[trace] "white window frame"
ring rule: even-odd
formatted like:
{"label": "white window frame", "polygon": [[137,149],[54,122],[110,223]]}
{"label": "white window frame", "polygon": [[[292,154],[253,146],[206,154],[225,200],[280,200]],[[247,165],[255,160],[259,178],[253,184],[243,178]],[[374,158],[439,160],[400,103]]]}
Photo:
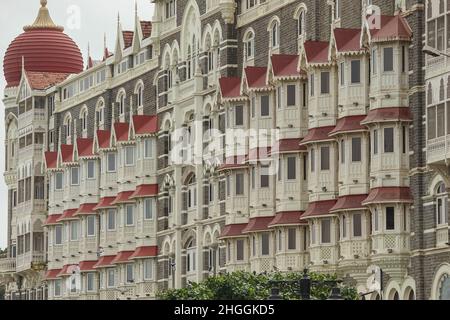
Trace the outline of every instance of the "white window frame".
{"label": "white window frame", "polygon": [[[78,186],[80,183],[80,168],[78,167],[71,167],[70,170],[70,178],[71,186]],[[77,177],[76,182],[74,182],[74,172],[77,172]]]}
{"label": "white window frame", "polygon": [[[89,237],[95,237],[96,235],[96,216],[92,215],[88,215],[86,219],[86,236]],[[90,230],[90,225],[92,222],[92,230]],[[93,232],[90,232],[91,231]]]}
{"label": "white window frame", "polygon": [[[124,225],[127,226],[134,226],[135,222],[134,212],[134,205],[132,204],[126,204],[124,208],[125,217],[124,218]],[[129,219],[129,218],[131,217],[131,223]],[[131,212],[131,216],[130,214]]]}
{"label": "white window frame", "polygon": [[145,198],[143,201],[143,212],[144,220],[153,220],[153,207],[154,199],[152,198]]}

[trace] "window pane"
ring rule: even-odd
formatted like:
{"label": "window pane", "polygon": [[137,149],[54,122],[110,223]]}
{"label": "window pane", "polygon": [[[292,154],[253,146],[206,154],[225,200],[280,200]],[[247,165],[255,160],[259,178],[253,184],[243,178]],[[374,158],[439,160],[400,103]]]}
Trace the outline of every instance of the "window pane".
{"label": "window pane", "polygon": [[261,166],[260,171],[261,169],[260,178],[260,187],[262,188],[269,187],[269,167],[265,166]]}
{"label": "window pane", "polygon": [[57,172],[55,176],[55,189],[58,190],[62,190],[63,188],[63,173],[59,172]]}
{"label": "window pane", "polygon": [[88,216],[87,221],[87,235],[90,236],[94,236],[95,234],[95,216]]}
{"label": "window pane", "polygon": [[54,244],[62,244],[62,227],[61,225],[57,225],[55,228],[55,239]]}
{"label": "window pane", "polygon": [[125,164],[128,165],[133,165],[134,163],[134,158],[135,148],[133,147],[126,147],[125,150]]}
{"label": "window pane", "polygon": [[339,67],[340,75],[340,84],[341,86],[345,85],[345,65],[342,61],[342,63],[340,63],[340,69]]}
{"label": "window pane", "polygon": [[127,205],[129,206],[126,206],[126,225],[133,225],[134,221],[134,214],[133,210],[135,208],[131,205]]}
{"label": "window pane", "polygon": [[238,126],[242,126],[243,124],[243,106],[236,106],[235,109],[235,125]]}
{"label": "window pane", "polygon": [[361,161],[361,138],[352,138],[352,160],[353,162],[357,162]]}
{"label": "window pane", "polygon": [[152,156],[152,141],[151,139],[147,139],[145,140],[144,141],[144,158],[151,158]]}
{"label": "window pane", "polygon": [[310,155],[310,159],[311,165],[310,163],[311,168],[311,172],[314,172],[315,168],[315,150],[313,149],[311,149]]}
{"label": "window pane", "polygon": [[114,230],[116,228],[116,224],[115,220],[116,214],[114,210],[109,210],[108,213],[108,230]]}
{"label": "window pane", "polygon": [[329,170],[330,168],[330,152],[329,147],[321,147],[321,170]]}
{"label": "window pane", "polygon": [[237,261],[241,261],[244,260],[244,240],[237,240],[236,243],[236,259]]}
{"label": "window pane", "polygon": [[328,94],[330,91],[330,73],[328,72],[321,72],[321,94]]}
{"label": "window pane", "polygon": [[330,243],[331,241],[331,233],[330,235],[331,229],[331,223],[330,219],[325,219],[321,221],[321,242],[324,243]]}
{"label": "window pane", "polygon": [[148,220],[153,218],[153,213],[152,209],[153,209],[152,203],[153,203],[152,199],[145,199],[144,202],[144,218]]}
{"label": "window pane", "polygon": [[73,167],[75,168],[71,168],[71,184],[74,185],[78,185],[79,183],[79,168],[77,167]]}
{"label": "window pane", "polygon": [[353,236],[358,237],[362,236],[362,227],[361,218],[361,214],[354,214],[353,217]]}
{"label": "window pane", "polygon": [[341,159],[341,163],[345,163],[345,141],[343,140],[341,140],[341,155],[340,153]]}
{"label": "window pane", "polygon": [[436,107],[429,107],[428,110],[427,120],[428,124],[428,139],[432,139],[436,138]]}
{"label": "window pane", "polygon": [[395,220],[394,211],[394,207],[387,207],[386,210],[386,230],[394,230],[395,228]]}
{"label": "window pane", "polygon": [[288,249],[291,250],[295,250],[296,248],[296,229],[292,228],[290,229],[288,229]]}
{"label": "window pane", "polygon": [[145,260],[144,261],[144,278],[145,280],[152,279],[152,261],[149,259]]}
{"label": "window pane", "polygon": [[269,116],[270,112],[269,111],[269,96],[265,95],[266,96],[261,96],[261,116]]}
{"label": "window pane", "polygon": [[296,179],[296,157],[289,157],[287,158],[288,166],[287,178],[288,180],[292,180]]}
{"label": "window pane", "polygon": [[445,105],[443,104],[441,104],[437,106],[437,137],[439,137],[444,136],[445,132]]}
{"label": "window pane", "polygon": [[391,47],[389,48],[385,48],[383,49],[384,53],[384,71],[386,72],[393,71],[393,48]]}
{"label": "window pane", "polygon": [[112,153],[109,153],[108,156],[108,172],[112,172],[116,171],[116,155]]}
{"label": "window pane", "polygon": [[384,152],[394,152],[394,139],[393,134],[394,128],[385,128],[384,131]]}
{"label": "window pane", "polygon": [[133,274],[133,267],[135,267],[131,264],[128,264],[126,267],[126,277],[127,283],[132,283],[134,279]]}
{"label": "window pane", "polygon": [[295,106],[296,104],[296,85],[288,85],[287,88],[287,106]]}
{"label": "window pane", "polygon": [[360,83],[361,78],[360,75],[360,60],[352,60],[351,63],[351,83],[353,84]]}
{"label": "window pane", "polygon": [[375,129],[373,133],[373,144],[374,144],[373,146],[374,154],[377,154],[378,152],[378,130]]}
{"label": "window pane", "polygon": [[95,162],[93,161],[88,161],[87,164],[87,178],[90,179],[94,178],[95,174]]}
{"label": "window pane", "polygon": [[236,174],[236,195],[243,195],[244,193],[244,175],[242,174]]}
{"label": "window pane", "polygon": [[261,235],[261,254],[264,255],[269,255],[269,235],[268,233],[264,233],[262,234]]}
{"label": "window pane", "polygon": [[315,85],[314,80],[314,74],[311,74],[310,77],[310,95],[313,96],[314,96],[314,89]]}

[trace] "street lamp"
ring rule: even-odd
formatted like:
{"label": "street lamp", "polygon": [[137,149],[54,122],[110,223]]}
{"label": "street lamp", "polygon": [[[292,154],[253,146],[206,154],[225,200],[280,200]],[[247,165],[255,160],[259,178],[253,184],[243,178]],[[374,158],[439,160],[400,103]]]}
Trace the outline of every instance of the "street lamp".
{"label": "street lamp", "polygon": [[438,50],[430,46],[426,45],[425,45],[422,50],[424,53],[434,57],[443,56],[450,57],[450,55],[444,52]]}

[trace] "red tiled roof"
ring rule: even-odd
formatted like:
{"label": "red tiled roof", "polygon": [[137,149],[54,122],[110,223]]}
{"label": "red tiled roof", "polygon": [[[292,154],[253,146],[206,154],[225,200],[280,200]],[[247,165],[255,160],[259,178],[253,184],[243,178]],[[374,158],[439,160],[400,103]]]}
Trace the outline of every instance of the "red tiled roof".
{"label": "red tiled roof", "polygon": [[360,43],[361,33],[361,29],[351,29],[337,28],[333,30],[334,34],[334,37],[336,45],[337,52],[357,52],[362,50]]}
{"label": "red tiled roof", "polygon": [[393,122],[402,121],[412,121],[412,115],[409,107],[390,107],[388,108],[381,108],[370,110],[368,114],[361,122],[361,124],[366,124],[376,122],[386,122],[395,121]]}
{"label": "red tiled roof", "polygon": [[219,238],[224,238],[241,237],[246,236],[242,234],[243,229],[247,226],[247,223],[242,223],[244,224],[230,224],[225,226],[220,235]]}
{"label": "red tiled roof", "polygon": [[75,215],[78,209],[67,209],[69,210],[65,210],[62,215],[59,219],[58,221],[76,220],[77,220],[77,216],[76,218]]}
{"label": "red tiled roof", "polygon": [[266,81],[267,67],[246,67],[245,69],[245,73],[247,81],[248,87],[251,88],[262,88],[266,87]]}
{"label": "red tiled roof", "polygon": [[120,251],[111,262],[113,264],[126,263],[128,262],[130,257],[134,252],[135,251]]}
{"label": "red tiled roof", "polygon": [[135,134],[154,134],[158,132],[158,120],[157,116],[141,115],[134,115],[132,118],[133,122],[133,126],[135,131]]}
{"label": "red tiled roof", "polygon": [[371,189],[368,196],[362,203],[366,205],[374,203],[413,203],[413,198],[410,191],[410,187],[379,187],[377,188]]}
{"label": "red tiled roof", "polygon": [[156,257],[158,254],[158,246],[141,246],[143,247],[138,247],[129,258],[129,260],[136,259],[148,258],[152,257]]}
{"label": "red tiled roof", "polygon": [[110,203],[114,205],[128,203],[132,203],[135,201],[131,199],[130,200],[131,195],[135,192],[133,191],[127,191],[123,192],[120,192],[116,197],[116,198]]}
{"label": "red tiled roof", "polygon": [[273,73],[275,77],[282,77],[299,76],[300,74],[297,69],[298,65],[299,56],[297,55],[275,54],[271,55],[271,61]]}
{"label": "red tiled roof", "polygon": [[115,206],[111,203],[117,198],[115,197],[105,197],[101,198],[98,204],[92,209],[94,210],[98,210],[111,208],[115,208]]}
{"label": "red tiled roof", "polygon": [[61,269],[51,269],[46,272],[45,277],[46,280],[53,280],[58,279],[58,274],[63,270]]}
{"label": "red tiled roof", "polygon": [[270,154],[286,153],[304,151],[308,150],[305,146],[301,146],[300,143],[303,140],[300,138],[295,138],[291,139],[282,139],[277,141],[275,145],[271,148],[271,150]]}
{"label": "red tiled roof", "polygon": [[58,275],[58,277],[65,276],[69,276],[73,274],[74,272],[78,267],[78,265],[74,264],[67,264],[66,266],[65,264]]}
{"label": "red tiled roof", "polygon": [[60,148],[61,152],[62,160],[63,163],[68,163],[73,162],[73,145],[61,144]]}
{"label": "red tiled roof", "polygon": [[330,209],[335,205],[336,201],[337,200],[323,200],[325,201],[321,201],[313,202],[309,203],[308,207],[305,212],[300,219],[304,219],[312,217],[327,215],[331,214]]}
{"label": "red tiled roof", "polygon": [[143,39],[145,39],[151,36],[152,30],[152,22],[150,21],[140,21],[141,28],[143,36]]}
{"label": "red tiled roof", "polygon": [[77,138],[77,144],[78,156],[81,157],[88,157],[93,156],[93,139],[91,138]]}
{"label": "red tiled roof", "polygon": [[271,151],[271,147],[257,147],[259,148],[254,148],[250,150],[248,156],[246,157],[246,161],[255,161],[269,159],[270,157]]}
{"label": "red tiled roof", "polygon": [[44,90],[57,84],[62,82],[67,79],[70,74],[66,73],[39,72],[26,71],[26,74],[29,84],[33,90]]}
{"label": "red tiled roof", "polygon": [[[381,15],[381,28],[379,29],[374,28],[370,29],[371,36],[371,40],[374,41],[402,40],[410,40],[412,35],[412,31],[404,17],[400,15],[389,16],[385,15]],[[369,20],[369,28],[371,24]],[[374,18],[377,19],[378,17]]]}
{"label": "red tiled roof", "polygon": [[57,168],[57,157],[58,153],[56,152],[52,152],[48,151],[44,153],[45,159],[45,161],[47,169],[52,169]]}
{"label": "red tiled roof", "polygon": [[302,145],[309,143],[323,141],[330,140],[329,134],[334,128],[334,126],[325,126],[327,127],[323,127],[313,128],[308,131],[308,133],[300,143]]}
{"label": "red tiled roof", "polygon": [[306,55],[308,64],[314,63],[317,64],[329,63],[328,57],[329,49],[329,42],[325,41],[306,41],[304,44],[304,48]]}
{"label": "red tiled roof", "polygon": [[115,136],[117,141],[128,141],[129,139],[129,125],[128,123],[116,122],[114,125]]}
{"label": "red tiled roof", "polygon": [[110,147],[110,143],[111,131],[105,130],[97,130],[97,138],[100,150],[101,149],[105,149]]}
{"label": "red tiled roof", "polygon": [[131,194],[130,199],[147,197],[156,196],[158,195],[158,184],[144,184],[146,185],[141,185],[137,186],[135,191]]}
{"label": "red tiled roof", "polygon": [[268,226],[271,221],[272,221],[274,217],[270,216],[271,217],[260,217],[250,218],[248,223],[246,227],[242,230],[242,233],[246,233],[262,231],[268,230]]}
{"label": "red tiled roof", "polygon": [[91,215],[96,214],[95,210],[93,209],[99,204],[95,203],[84,203],[86,204],[82,204],[76,212],[75,216],[82,215]]}
{"label": "red tiled roof", "polygon": [[246,167],[245,160],[246,156],[244,155],[239,156],[228,157],[225,159],[225,163],[223,163],[219,168],[219,170],[228,170],[241,168]]}
{"label": "red tiled roof", "polygon": [[328,134],[331,136],[335,135],[339,133],[343,133],[357,131],[366,131],[367,129],[362,125],[359,123],[367,116],[363,115],[357,115],[355,116],[349,116],[342,118],[338,119],[335,128]]}
{"label": "red tiled roof", "polygon": [[219,83],[222,97],[225,98],[236,98],[241,96],[241,91],[240,93],[241,85],[241,78],[237,77],[223,77],[219,79]]}
{"label": "red tiled roof", "polygon": [[122,31],[124,43],[124,47],[125,49],[131,46],[133,42],[134,32],[132,31]]}
{"label": "red tiled roof", "polygon": [[361,194],[359,195],[349,195],[343,196],[338,198],[336,203],[330,210],[330,212],[341,211],[350,210],[363,209],[362,201],[367,198],[368,194]]}
{"label": "red tiled roof", "polygon": [[113,263],[112,265],[112,261],[116,256],[114,255],[111,255],[107,256],[101,256],[98,261],[93,267],[94,269],[99,268],[114,267]]}
{"label": "red tiled roof", "polygon": [[300,220],[301,217],[304,212],[302,211],[287,211],[285,212],[277,212],[275,216],[272,221],[268,224],[269,228],[271,227],[289,225],[296,225],[305,224],[305,222]]}
{"label": "red tiled roof", "polygon": [[80,273],[81,272],[87,272],[96,270],[94,268],[94,267],[98,262],[98,260],[94,260],[96,261],[83,261],[79,262]]}
{"label": "red tiled roof", "polygon": [[61,219],[62,214],[52,214],[54,215],[49,215],[44,223],[44,226],[49,226],[54,225],[61,224],[61,222],[59,222],[60,217]]}

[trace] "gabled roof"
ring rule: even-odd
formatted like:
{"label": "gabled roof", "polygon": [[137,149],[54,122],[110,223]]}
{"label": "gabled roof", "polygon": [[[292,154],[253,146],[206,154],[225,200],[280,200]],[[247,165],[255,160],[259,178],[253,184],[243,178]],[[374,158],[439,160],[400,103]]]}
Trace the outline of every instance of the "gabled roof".
{"label": "gabled roof", "polygon": [[412,31],[410,27],[404,17],[400,15],[389,16],[385,15],[380,16],[381,25],[379,29],[375,28],[370,29],[371,40],[375,42],[383,41],[398,40],[404,40],[409,41],[412,35]]}
{"label": "gabled roof", "polygon": [[74,271],[78,268],[78,265],[76,264],[67,264],[66,266],[65,264],[61,270],[58,275],[59,277],[64,276],[68,276],[72,275]]}
{"label": "gabled roof", "polygon": [[125,49],[131,47],[131,46],[133,42],[134,32],[132,31],[122,31],[124,43],[124,47]]}
{"label": "gabled roof", "polygon": [[143,247],[138,247],[129,258],[129,260],[135,259],[139,259],[155,257],[158,255],[158,246],[141,246]]}
{"label": "gabled roof", "polygon": [[73,162],[73,145],[62,144],[60,145],[61,159],[62,163],[69,163]]}
{"label": "gabled roof", "polygon": [[143,39],[145,39],[151,36],[152,30],[152,22],[150,21],[140,21],[141,30],[142,30]]}
{"label": "gabled roof", "polygon": [[135,115],[132,117],[132,121],[135,134],[141,135],[142,134],[156,134],[158,131],[158,120],[157,116],[151,115]]}
{"label": "gabled roof", "polygon": [[328,55],[329,53],[329,42],[325,41],[313,41],[309,40],[304,43],[304,49],[308,65],[309,64],[325,64],[329,63]]}
{"label": "gabled roof", "polygon": [[77,138],[77,146],[78,156],[81,157],[90,157],[94,155],[93,152],[93,139],[91,138]]}
{"label": "gabled roof", "polygon": [[337,51],[341,53],[346,52],[358,52],[362,50],[361,45],[361,29],[354,29],[336,28],[333,32],[336,48]]}
{"label": "gabled roof", "polygon": [[223,99],[228,99],[239,98],[241,95],[241,78],[237,77],[223,77],[219,79],[220,91],[221,89],[221,95]]}
{"label": "gabled roof", "polygon": [[252,67],[250,66],[245,68],[245,75],[248,87],[248,88],[253,89],[260,89],[265,88],[267,87],[266,83],[267,67]]}
{"label": "gabled roof", "polygon": [[70,74],[66,73],[39,72],[25,71],[30,87],[34,90],[44,90],[64,81],[68,78]]}
{"label": "gabled roof", "polygon": [[116,141],[121,142],[128,141],[129,139],[129,124],[127,123],[118,122],[114,123],[114,132],[116,139]]}
{"label": "gabled roof", "polygon": [[271,55],[271,63],[273,75],[276,77],[299,77],[302,73],[297,70],[299,59],[299,55],[276,54]]}
{"label": "gabled roof", "polygon": [[97,138],[98,146],[100,149],[105,149],[110,148],[111,132],[112,131],[106,130],[97,130],[96,134]]}
{"label": "gabled roof", "polygon": [[57,168],[57,158],[58,154],[59,153],[55,152],[48,151],[44,153],[44,154],[46,166],[47,169],[53,169]]}

